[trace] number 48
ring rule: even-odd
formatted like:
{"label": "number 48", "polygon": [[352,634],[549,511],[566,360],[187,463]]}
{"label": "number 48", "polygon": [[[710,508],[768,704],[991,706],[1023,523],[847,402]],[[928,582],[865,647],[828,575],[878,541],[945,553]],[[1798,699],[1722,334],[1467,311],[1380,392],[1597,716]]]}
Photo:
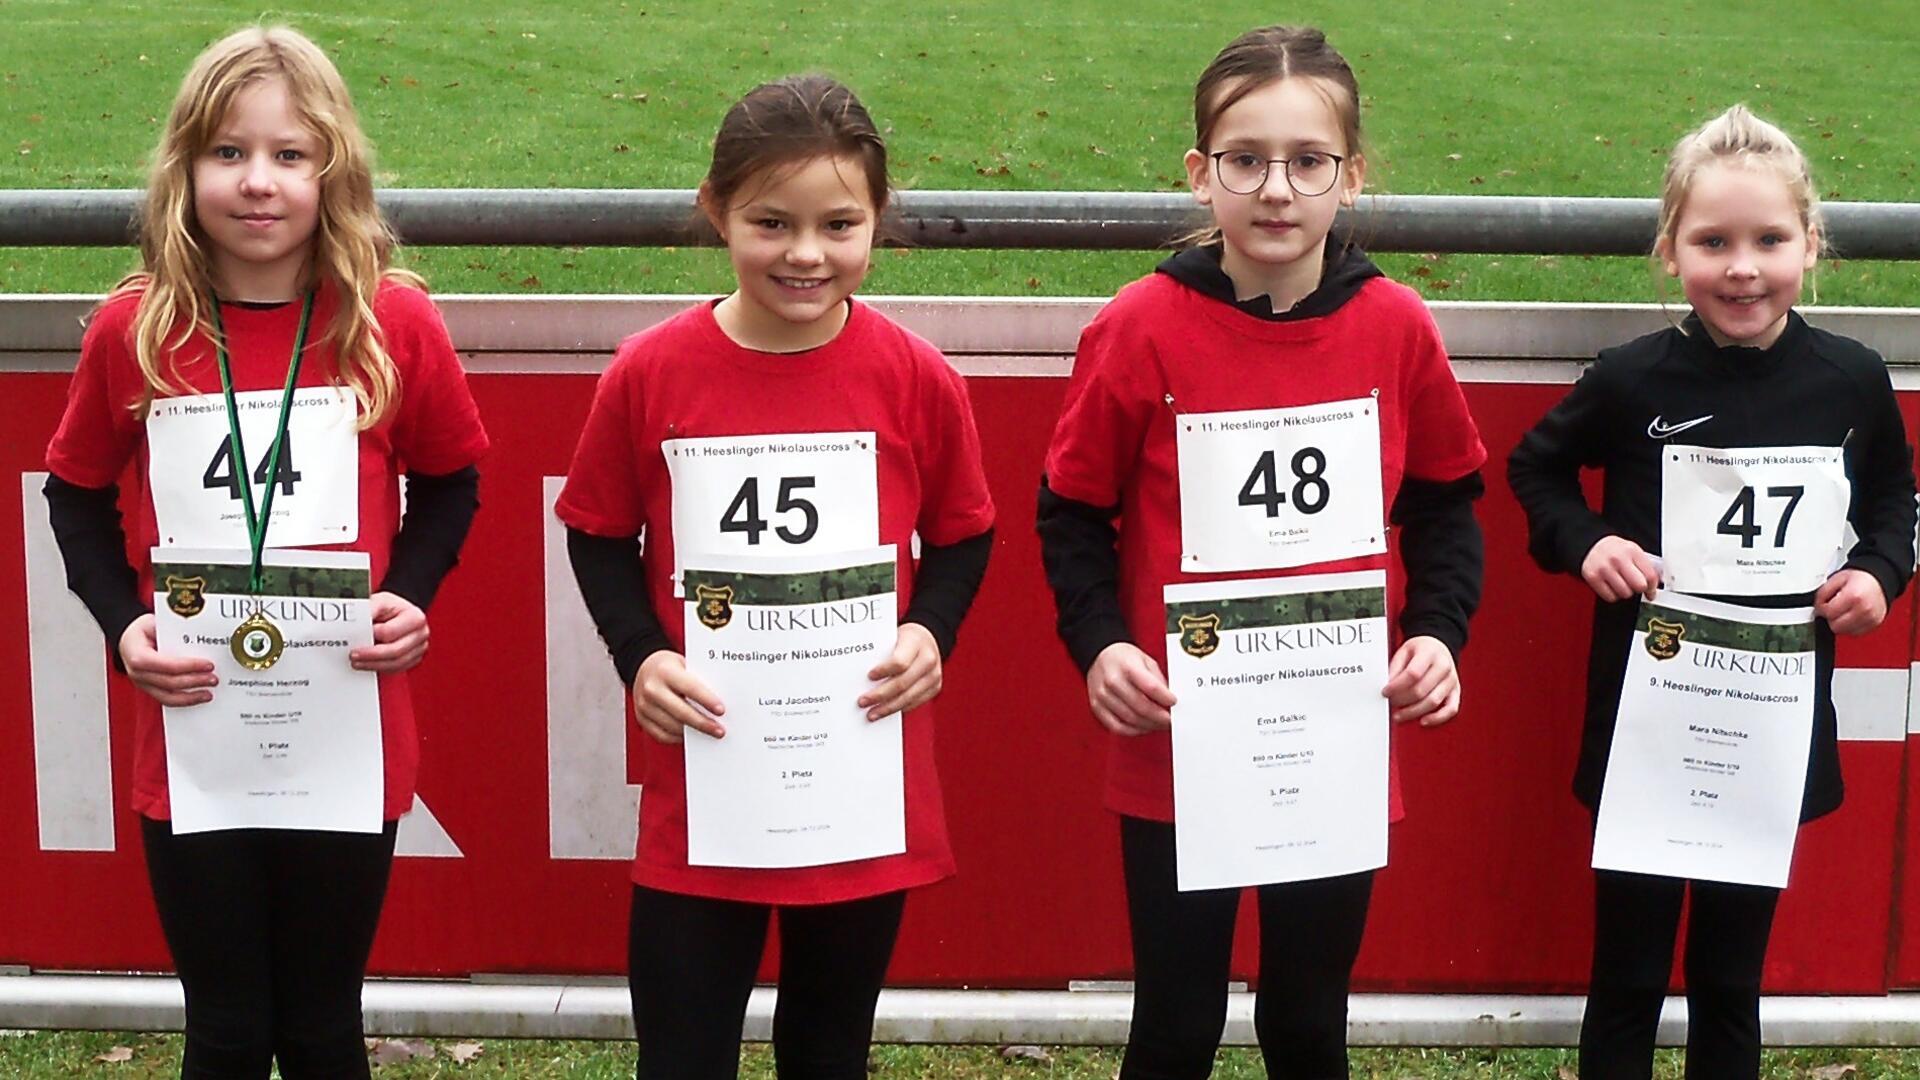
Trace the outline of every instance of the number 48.
{"label": "number 48", "polygon": [[[1290,492],[1293,505],[1302,514],[1314,514],[1324,509],[1330,498],[1330,486],[1324,478],[1327,457],[1320,448],[1308,446],[1298,451],[1291,457],[1290,466],[1295,479]],[[1239,491],[1238,505],[1264,508],[1266,518],[1278,517],[1280,507],[1288,502],[1289,492],[1282,492],[1277,474],[1275,451],[1267,450],[1261,455]]]}

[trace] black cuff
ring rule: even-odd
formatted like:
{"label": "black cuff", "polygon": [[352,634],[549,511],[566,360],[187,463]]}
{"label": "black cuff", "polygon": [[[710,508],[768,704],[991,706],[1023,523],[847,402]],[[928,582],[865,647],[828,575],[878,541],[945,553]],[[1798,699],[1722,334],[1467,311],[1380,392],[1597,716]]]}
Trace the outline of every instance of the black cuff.
{"label": "black cuff", "polygon": [[1887,604],[1891,606],[1903,590],[1905,577],[1891,561],[1877,554],[1863,553],[1850,557],[1841,569],[1854,569],[1863,571],[1873,576],[1880,586]]}
{"label": "black cuff", "polygon": [[918,623],[933,636],[943,660],[950,656],[955,646],[959,626],[973,603],[985,574],[993,546],[993,530],[989,528],[981,534],[949,545],[923,545],[910,600],[902,621]]}
{"label": "black cuff", "polygon": [[673,649],[651,604],[640,548],[636,538],[609,538],[596,536],[568,527],[567,534],[569,559],[583,599],[623,683],[631,687],[643,662],[653,653]]}
{"label": "black cuff", "polygon": [[1399,622],[1403,640],[1423,636],[1435,638],[1446,646],[1457,662],[1464,650],[1467,640],[1465,628],[1450,620],[1438,617],[1414,619],[1403,617]]}
{"label": "black cuff", "polygon": [[406,509],[391,547],[390,560],[380,589],[401,596],[424,610],[430,605],[446,576],[455,565],[479,505],[479,472],[473,465],[453,473],[439,476],[408,472]]}
{"label": "black cuff", "polygon": [[1610,536],[1620,535],[1603,520],[1595,514],[1591,521],[1578,527],[1568,526],[1562,528],[1557,554],[1561,563],[1560,570],[1580,578],[1586,556],[1598,542]]}

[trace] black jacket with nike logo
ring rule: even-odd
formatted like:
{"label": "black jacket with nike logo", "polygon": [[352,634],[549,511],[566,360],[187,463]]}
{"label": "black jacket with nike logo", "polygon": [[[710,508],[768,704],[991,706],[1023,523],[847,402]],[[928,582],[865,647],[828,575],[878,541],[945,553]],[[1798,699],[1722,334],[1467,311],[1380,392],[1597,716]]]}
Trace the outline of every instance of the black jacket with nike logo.
{"label": "black jacket with nike logo", "polygon": [[[1779,339],[1769,348],[1716,347],[1697,318],[1602,352],[1566,397],[1523,438],[1508,460],[1509,483],[1529,517],[1530,552],[1543,569],[1578,575],[1587,552],[1604,536],[1620,535],[1656,555],[1661,552],[1662,450],[1671,443],[1719,448],[1841,445],[1852,490],[1848,518],[1859,538],[1844,565],[1871,573],[1892,604],[1914,572],[1916,511],[1912,454],[1885,365],[1876,353],[1853,340],[1812,328],[1795,311]],[[1574,783],[1575,794],[1591,808],[1598,805],[1638,603],[1637,598],[1615,603],[1595,601],[1582,748]],[[1801,819],[1810,820],[1836,809],[1842,800],[1833,699],[1834,636],[1824,620],[1816,620],[1816,712]],[[1600,512],[1590,509],[1579,482],[1581,468],[1605,470]],[[1809,606],[1810,593],[1789,596],[1717,598],[1751,607]]]}

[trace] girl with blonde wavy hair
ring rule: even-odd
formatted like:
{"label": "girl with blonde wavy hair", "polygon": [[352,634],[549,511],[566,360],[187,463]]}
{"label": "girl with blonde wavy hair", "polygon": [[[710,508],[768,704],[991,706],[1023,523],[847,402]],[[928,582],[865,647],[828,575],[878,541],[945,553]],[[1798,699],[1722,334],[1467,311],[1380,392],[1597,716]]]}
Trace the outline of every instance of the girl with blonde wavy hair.
{"label": "girl with blonde wavy hair", "polygon": [[[429,636],[425,610],[455,559],[477,507],[477,462],[488,442],[442,319],[415,276],[390,267],[395,242],[374,201],[369,150],[339,71],[311,41],[287,27],[251,27],[230,34],[199,55],[182,83],[154,156],[140,230],[141,267],[105,298],[88,325],[63,418],[47,452],[49,514],[74,589],[100,624],[135,694],[133,794],[160,921],[186,993],[185,1077],[268,1077],[277,1059],[282,1076],[367,1076],[359,996],[390,868],[398,818],[412,806],[419,747],[404,673],[423,659]],[[154,547],[209,549],[250,561],[255,617],[262,616],[261,548],[363,552],[371,569],[372,643],[345,652],[340,678],[376,681],[378,717],[352,716],[322,700],[305,703],[306,713],[380,732],[380,784],[361,784],[354,825],[298,823],[263,808],[245,781],[196,779],[194,805],[219,807],[216,823],[177,820],[168,781],[183,775],[195,713],[243,671],[220,660],[161,651],[155,620]],[[408,507],[401,517],[398,476],[407,469]]]}

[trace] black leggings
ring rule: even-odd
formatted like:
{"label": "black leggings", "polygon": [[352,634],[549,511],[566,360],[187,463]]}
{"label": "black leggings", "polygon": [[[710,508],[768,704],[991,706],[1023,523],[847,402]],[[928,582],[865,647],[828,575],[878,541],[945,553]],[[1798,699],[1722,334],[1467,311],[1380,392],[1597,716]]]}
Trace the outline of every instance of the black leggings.
{"label": "black leggings", "polygon": [[361,988],[391,868],[397,821],[375,834],[245,829],[175,836],[168,822],[141,818],[147,866],[161,926],[185,992],[186,1035],[181,1077],[265,1080],[276,1058],[285,1079],[369,1077],[361,1013]]}
{"label": "black leggings", "polygon": [[1689,1016],[1685,1071],[1689,1080],[1752,1080],[1757,1076],[1761,1050],[1758,1011],[1762,969],[1779,889],[1601,870],[1596,872],[1594,958],[1579,1051],[1579,1072],[1583,1080],[1646,1080],[1651,1074],[1658,1019],[1667,989],[1683,897],[1692,889],[1684,965]]}
{"label": "black leggings", "polygon": [[[1195,1080],[1209,1076],[1224,1028],[1233,934],[1241,890],[1177,891],[1173,825],[1122,816],[1121,834],[1135,971],[1135,993],[1131,1027],[1120,1080]],[[1349,981],[1364,929],[1373,878],[1371,871],[1341,877],[1258,887],[1261,957],[1253,1023],[1269,1076],[1281,1080],[1318,1080],[1347,1077],[1346,1026]]]}
{"label": "black leggings", "polygon": [[765,943],[770,913],[777,911],[780,925],[780,967],[772,1036],[777,1073],[785,1080],[865,1080],[876,1004],[902,917],[905,892],[824,905],[778,907],[684,895],[634,886],[630,911],[629,982],[639,1050],[636,1074],[642,1080],[715,1080],[737,1076],[744,1016]]}

